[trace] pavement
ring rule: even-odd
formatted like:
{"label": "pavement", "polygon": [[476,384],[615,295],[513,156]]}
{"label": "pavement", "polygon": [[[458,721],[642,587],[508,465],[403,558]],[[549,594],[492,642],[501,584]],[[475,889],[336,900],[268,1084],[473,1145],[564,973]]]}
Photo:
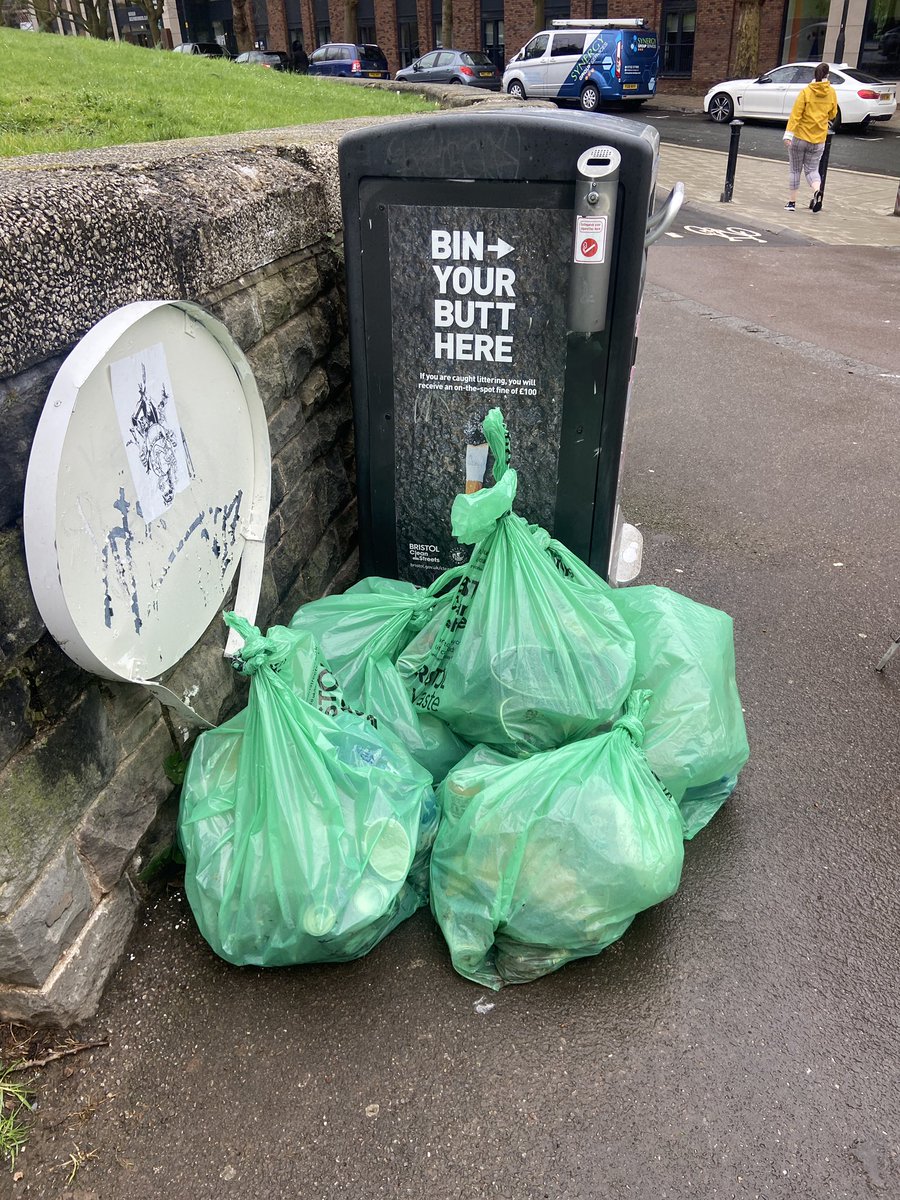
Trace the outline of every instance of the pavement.
{"label": "pavement", "polygon": [[[900,769],[900,659],[880,675],[873,668],[900,624],[900,555],[897,544],[898,252],[877,241],[823,245],[823,236],[804,244],[662,239],[650,251],[623,480],[623,510],[645,533],[643,582],[668,586],[732,613],[751,757],[732,800],[687,849],[682,887],[671,900],[639,917],[620,943],[532,984],[489,994],[455,975],[432,917],[420,911],[366,958],[348,965],[268,971],[233,968],[214,957],[197,932],[177,878],[155,895],[100,1008],[77,1036],[107,1043],[62,1058],[43,1069],[31,1142],[16,1162],[20,1178],[0,1175],[0,1196],[81,1200],[401,1199],[456,1200],[862,1200],[900,1195],[898,792]],[[668,155],[663,183],[679,178],[702,200],[704,152]],[[876,237],[877,204],[857,224],[859,239]],[[751,222],[742,186],[733,221]]]}
{"label": "pavement", "polygon": [[[807,207],[810,193],[802,180],[797,212],[788,216],[783,207],[787,197],[787,155],[782,161],[739,154],[731,203],[720,202],[725,183],[727,154],[723,152],[662,143],[658,184],[667,191],[679,180],[685,183],[686,200],[697,208],[722,218],[729,213],[740,214],[741,220],[775,230],[783,228],[800,233],[803,237],[833,245],[900,246],[900,215],[893,215],[900,182],[900,121],[896,115],[890,122],[880,123],[876,129],[892,138],[897,175],[887,176],[836,169],[827,170],[823,210],[813,215]],[[658,111],[702,112],[702,98],[661,96],[642,110],[649,115]]]}

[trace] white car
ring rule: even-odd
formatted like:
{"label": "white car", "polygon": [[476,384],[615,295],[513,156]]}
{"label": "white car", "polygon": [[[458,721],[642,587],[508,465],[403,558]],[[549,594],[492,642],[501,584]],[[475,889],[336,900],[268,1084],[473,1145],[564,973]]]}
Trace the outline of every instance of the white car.
{"label": "white car", "polygon": [[[704,98],[704,110],[714,122],[725,123],[737,118],[752,117],[786,123],[797,96],[804,86],[813,81],[816,62],[804,62],[783,65],[753,79],[737,79],[718,84],[711,88]],[[833,126],[837,130],[842,124],[867,126],[871,121],[890,120],[897,108],[896,84],[888,84],[845,64],[830,68],[828,79],[836,91],[839,109]]]}

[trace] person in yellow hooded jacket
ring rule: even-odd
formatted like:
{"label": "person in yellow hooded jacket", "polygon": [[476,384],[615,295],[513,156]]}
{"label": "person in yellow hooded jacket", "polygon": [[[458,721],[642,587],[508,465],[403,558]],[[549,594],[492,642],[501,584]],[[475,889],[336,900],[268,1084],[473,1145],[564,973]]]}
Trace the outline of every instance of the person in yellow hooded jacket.
{"label": "person in yellow hooded jacket", "polygon": [[819,167],[824,149],[829,123],[837,114],[838,106],[835,90],[828,81],[829,65],[823,62],[815,67],[814,80],[802,89],[795,102],[788,120],[784,137],[789,153],[789,197],[784,209],[791,212],[795,211],[801,173],[806,179],[813,192],[810,208],[817,212],[821,207],[821,182]]}

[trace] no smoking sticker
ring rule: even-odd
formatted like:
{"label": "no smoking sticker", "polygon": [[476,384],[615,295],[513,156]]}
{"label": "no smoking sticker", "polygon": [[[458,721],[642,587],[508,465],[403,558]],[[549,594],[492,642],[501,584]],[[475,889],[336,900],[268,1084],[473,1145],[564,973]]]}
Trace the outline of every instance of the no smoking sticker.
{"label": "no smoking sticker", "polygon": [[601,263],[605,261],[606,245],[607,216],[592,217],[576,216],[576,225],[574,259],[574,263]]}

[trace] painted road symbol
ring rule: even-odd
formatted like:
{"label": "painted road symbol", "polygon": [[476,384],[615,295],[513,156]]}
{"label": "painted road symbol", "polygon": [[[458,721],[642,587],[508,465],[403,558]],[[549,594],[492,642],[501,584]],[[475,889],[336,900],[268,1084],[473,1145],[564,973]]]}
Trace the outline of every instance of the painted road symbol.
{"label": "painted road symbol", "polygon": [[760,244],[766,244],[767,239],[762,237],[761,232],[750,229],[730,226],[724,228],[706,227],[690,225],[683,225],[685,232],[691,234],[721,238],[729,242],[751,241]]}

